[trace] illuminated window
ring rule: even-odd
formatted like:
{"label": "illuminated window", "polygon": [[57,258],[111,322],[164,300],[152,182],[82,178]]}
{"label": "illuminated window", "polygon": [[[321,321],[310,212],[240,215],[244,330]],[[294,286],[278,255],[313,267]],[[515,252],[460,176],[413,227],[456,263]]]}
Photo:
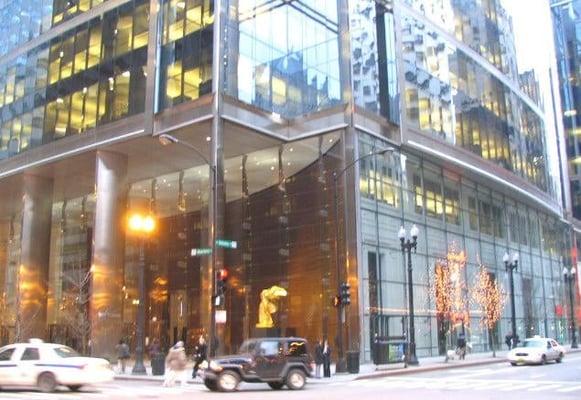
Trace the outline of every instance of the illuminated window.
{"label": "illuminated window", "polygon": [[119,16],[114,32],[115,40],[115,55],[123,54],[131,51],[132,47],[132,43],[133,35],[132,37],[133,18],[131,14],[127,15],[123,15]]}
{"label": "illuminated window", "polygon": [[100,84],[96,83],[87,88],[86,92],[85,101],[84,128],[89,129],[95,127],[97,123],[98,94],[98,88]]}
{"label": "illuminated window", "polygon": [[148,42],[148,38],[149,18],[148,14],[149,10],[149,4],[143,4],[135,9],[135,12],[133,16],[134,24],[133,31],[134,29],[133,49],[137,49],[146,46]]}
{"label": "illuminated window", "polygon": [[427,97],[421,97],[419,100],[419,121],[420,129],[425,130],[430,130],[430,99]]}
{"label": "illuminated window", "polygon": [[75,49],[76,53],[74,59],[74,73],[76,74],[82,72],[86,68],[87,52],[89,35],[87,30],[83,30],[78,32],[75,39]]}
{"label": "illuminated window", "polygon": [[88,49],[87,68],[90,68],[96,65],[100,62],[101,54],[101,26],[95,26],[90,29]]}
{"label": "illuminated window", "polygon": [[118,119],[128,114],[129,106],[129,93],[130,71],[126,71],[115,77],[114,99],[112,115],[113,119]]}
{"label": "illuminated window", "polygon": [[73,94],[72,97],[70,115],[70,132],[74,134],[79,133],[83,131],[83,121],[84,117],[83,110],[85,95],[82,90]]}
{"label": "illuminated window", "polygon": [[173,100],[181,96],[182,90],[182,68],[181,61],[177,61],[168,67],[167,72],[167,76],[166,80],[167,84],[166,91],[166,96]]}

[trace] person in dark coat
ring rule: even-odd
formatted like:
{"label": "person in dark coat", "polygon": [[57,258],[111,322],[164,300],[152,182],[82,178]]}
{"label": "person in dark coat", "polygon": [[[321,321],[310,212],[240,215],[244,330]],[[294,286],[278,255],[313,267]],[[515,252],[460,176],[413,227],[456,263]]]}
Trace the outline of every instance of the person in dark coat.
{"label": "person in dark coat", "polygon": [[457,341],[457,348],[456,350],[460,360],[464,360],[465,359],[466,349],[466,344],[467,346],[465,335],[464,333],[460,333],[458,336]]}
{"label": "person in dark coat", "polygon": [[317,378],[321,378],[321,367],[324,363],[323,346],[322,342],[318,341],[315,347],[315,363],[316,367],[315,372],[315,377]]}
{"label": "person in dark coat", "polygon": [[322,350],[323,358],[323,365],[324,377],[329,378],[330,378],[331,374],[330,363],[331,365],[331,349],[328,343],[328,340],[325,340],[323,346],[323,352]]}
{"label": "person in dark coat", "polygon": [[192,378],[195,379],[197,375],[197,372],[203,362],[207,360],[207,345],[203,336],[200,336],[197,344],[194,349],[194,365],[192,373]]}
{"label": "person in dark coat", "polygon": [[125,373],[127,360],[130,358],[130,351],[129,347],[125,342],[124,340],[120,340],[118,344],[116,347],[118,362],[118,369],[120,373]]}
{"label": "person in dark coat", "polygon": [[508,350],[511,350],[512,346],[512,333],[508,333],[505,337],[505,342],[508,348]]}

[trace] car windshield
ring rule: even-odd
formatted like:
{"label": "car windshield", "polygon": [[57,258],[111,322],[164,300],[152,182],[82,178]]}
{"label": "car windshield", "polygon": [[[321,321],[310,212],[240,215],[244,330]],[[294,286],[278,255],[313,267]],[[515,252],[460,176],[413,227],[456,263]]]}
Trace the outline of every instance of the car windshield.
{"label": "car windshield", "polygon": [[526,340],[523,345],[523,347],[530,348],[544,348],[545,346],[545,342],[540,340]]}
{"label": "car windshield", "polygon": [[79,354],[74,350],[68,347],[64,346],[55,348],[54,349],[55,352],[59,357],[64,358],[79,357]]}
{"label": "car windshield", "polygon": [[244,354],[253,353],[255,349],[256,345],[256,341],[244,341],[239,350],[239,354]]}

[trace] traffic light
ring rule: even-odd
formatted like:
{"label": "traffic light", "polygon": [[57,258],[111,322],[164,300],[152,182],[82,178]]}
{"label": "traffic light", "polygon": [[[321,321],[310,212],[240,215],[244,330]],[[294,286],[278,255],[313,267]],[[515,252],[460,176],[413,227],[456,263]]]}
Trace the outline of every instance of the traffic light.
{"label": "traffic light", "polygon": [[216,292],[217,296],[223,296],[226,291],[227,287],[226,285],[228,278],[229,273],[227,269],[221,268],[223,269],[218,270],[216,276]]}
{"label": "traffic light", "polygon": [[342,283],[340,287],[340,303],[343,305],[349,305],[351,301],[350,300],[350,295],[351,297],[350,290],[350,285],[347,283]]}

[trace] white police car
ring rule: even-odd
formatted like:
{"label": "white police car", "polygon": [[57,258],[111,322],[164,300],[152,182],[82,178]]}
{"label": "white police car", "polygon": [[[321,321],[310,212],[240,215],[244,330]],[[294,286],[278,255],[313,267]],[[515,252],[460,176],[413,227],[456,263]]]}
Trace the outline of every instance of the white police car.
{"label": "white police car", "polygon": [[509,362],[514,366],[521,364],[544,364],[549,361],[554,361],[558,363],[562,362],[565,354],[565,349],[553,339],[549,338],[544,338],[536,335],[535,337],[527,339],[520,345],[509,352],[507,357]]}
{"label": "white police car", "polygon": [[83,385],[100,383],[112,381],[114,377],[114,373],[108,361],[104,359],[81,356],[69,347],[58,344],[45,343],[37,339],[31,339],[29,343],[17,343],[0,348],[0,388],[5,387],[35,387],[44,392],[53,392],[58,385],[66,386],[73,391],[79,390]]}

